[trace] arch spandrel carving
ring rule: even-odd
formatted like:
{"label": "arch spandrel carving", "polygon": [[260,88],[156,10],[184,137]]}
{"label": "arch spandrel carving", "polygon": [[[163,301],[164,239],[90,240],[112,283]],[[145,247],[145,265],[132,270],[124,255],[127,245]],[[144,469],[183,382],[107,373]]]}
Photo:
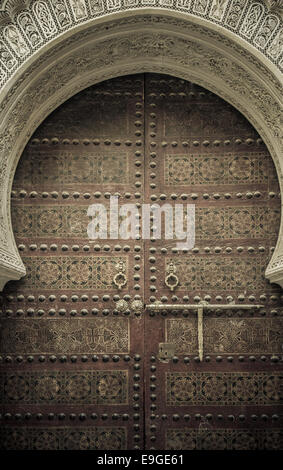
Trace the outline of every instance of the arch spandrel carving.
{"label": "arch spandrel carving", "polygon": [[264,0],[269,10],[274,11],[280,13],[282,13],[283,9],[283,0]]}
{"label": "arch spandrel carving", "polygon": [[[4,33],[4,26],[13,25],[15,29],[14,36],[14,51],[16,63],[6,77],[2,76],[2,80],[7,81],[14,72],[21,67],[28,56],[33,56],[39,48],[58,37],[65,31],[70,31],[95,19],[106,18],[114,14],[119,14],[126,16],[131,12],[151,11],[155,14],[161,12],[170,14],[179,13],[185,18],[206,21],[209,25],[223,29],[227,33],[231,33],[254,47],[256,51],[278,67],[282,67],[282,23],[280,24],[283,9],[281,0],[158,0],[53,0],[49,1],[43,0],[3,0],[0,4],[0,37],[4,39],[0,52],[0,60],[6,70],[7,64],[7,54],[10,48]],[[24,56],[21,51],[17,52],[17,46],[22,43],[27,48],[31,45],[30,51]]]}
{"label": "arch spandrel carving", "polygon": [[[2,202],[1,227],[1,244],[0,261],[3,268],[2,285],[10,279],[17,279],[24,275],[25,270],[14,241],[10,217],[9,197],[13,176],[18,160],[30,136],[47,115],[68,98],[82,89],[97,82],[117,76],[141,72],[156,72],[174,75],[194,82],[214,92],[232,104],[249,119],[266,143],[274,160],[282,188],[282,129],[280,121],[282,110],[281,95],[283,86],[269,69],[247,50],[222,33],[180,18],[161,15],[132,14],[125,18],[100,22],[95,30],[91,26],[55,42],[53,46],[42,49],[11,85],[10,89],[5,87],[0,109],[4,117],[1,127],[0,157],[2,164],[1,198]],[[266,273],[267,277],[273,282],[283,285],[283,240],[280,234],[277,246]]]}

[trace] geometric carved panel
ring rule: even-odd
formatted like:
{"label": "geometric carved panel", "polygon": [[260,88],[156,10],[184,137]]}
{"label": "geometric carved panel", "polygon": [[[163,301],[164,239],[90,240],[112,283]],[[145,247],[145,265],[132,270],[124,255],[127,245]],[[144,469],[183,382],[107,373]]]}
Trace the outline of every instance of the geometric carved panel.
{"label": "geometric carved panel", "polygon": [[72,184],[72,185],[85,183],[96,184],[125,184],[129,182],[128,157],[126,151],[119,151],[105,152],[102,154],[81,152],[81,150],[76,154],[70,152],[62,151],[54,153],[47,150],[43,151],[30,148],[26,152],[24,157],[19,163],[15,177],[14,186],[23,186],[60,184],[63,178],[65,184]]}
{"label": "geometric carved panel", "polygon": [[229,207],[205,207],[207,208],[196,207],[196,240],[209,240],[214,237],[218,239],[240,239],[247,236],[252,239],[263,239],[267,237],[276,237],[278,232],[278,228],[280,220],[280,209],[257,205],[253,206]]}
{"label": "geometric carved panel", "polygon": [[[76,204],[75,207],[70,205],[38,205],[34,206],[26,204],[23,206],[14,204],[12,214],[12,221],[14,233],[19,237],[30,237],[59,238],[63,235],[66,238],[75,238],[88,239],[87,228],[92,218],[87,215],[88,205],[82,205]],[[120,216],[119,223],[122,219]]]}
{"label": "geometric carved panel", "polygon": [[[208,354],[228,354],[235,353],[242,354],[246,353],[257,354],[265,354],[282,353],[282,333],[283,319],[251,318],[212,318],[204,317],[204,351]],[[177,354],[194,354],[198,352],[197,331],[197,318],[191,318],[189,319],[170,319],[166,320],[166,341],[175,344]]]}
{"label": "geometric carved panel", "polygon": [[38,206],[34,207],[32,205],[18,206],[14,205],[12,213],[12,220],[14,232],[18,237],[28,237],[35,236],[52,238],[64,235],[64,237],[79,237],[88,238],[87,233],[87,227],[90,219],[87,215],[88,205],[71,207],[67,205]]}
{"label": "geometric carved panel", "polygon": [[203,184],[216,185],[220,184],[265,183],[276,181],[276,173],[274,169],[270,164],[270,160],[266,153],[259,152],[247,155],[243,154],[234,155],[228,153],[223,155],[212,156],[208,154],[202,155],[189,155],[185,154],[177,155],[166,155],[165,166],[165,184],[170,186],[173,185],[199,185]]}
{"label": "geometric carved panel", "polygon": [[[211,256],[207,258],[198,257],[189,255],[187,258],[179,259],[177,257],[165,259],[168,266],[172,261],[176,267],[179,280],[179,287],[194,290],[198,290],[200,285],[205,289],[247,289],[245,288],[255,289],[255,287],[262,288],[268,283],[264,277],[264,271],[266,267],[266,261],[265,257],[259,256],[252,258],[244,256],[240,258],[217,256]],[[225,258],[225,263],[222,262]]]}
{"label": "geometric carved panel", "polygon": [[[263,206],[259,204],[236,207],[227,205],[220,207],[195,207],[195,237],[197,241],[214,239],[221,240],[226,240],[230,243],[244,238],[248,236],[251,240],[256,239],[263,240],[267,238],[271,241],[276,240],[278,233],[278,229],[280,221],[280,208]],[[184,203],[183,209],[185,216],[187,213],[187,209]],[[172,230],[169,219],[165,221]],[[31,215],[29,215],[30,219],[26,225],[31,224]],[[267,263],[269,259],[265,259],[264,262]],[[85,221],[84,227],[87,225]]]}
{"label": "geometric carved panel", "polygon": [[126,439],[127,435],[125,427],[118,427],[105,426],[101,427],[84,427],[80,428],[74,427],[43,427],[37,428],[29,427],[3,428],[0,432],[0,448],[7,450],[105,450],[109,449],[114,450],[121,450],[126,448]]}
{"label": "geometric carved panel", "polygon": [[34,257],[24,257],[23,260],[27,269],[27,274],[22,283],[23,288],[32,288],[35,284],[37,288],[71,289],[76,288],[95,289],[99,290],[112,288],[115,289],[113,282],[114,277],[117,272],[116,265],[121,261],[127,262],[126,257],[104,257],[90,256],[42,257],[32,256]]}
{"label": "geometric carved panel", "polygon": [[173,372],[175,373],[166,373],[167,390],[167,405],[176,406],[199,405],[254,405],[279,404],[281,390],[283,385],[283,376],[279,373],[271,373],[257,372],[253,373],[237,372],[221,372],[217,373],[213,372],[189,373]]}
{"label": "geometric carved panel", "polygon": [[276,429],[219,429],[215,430],[189,429],[169,429],[166,434],[166,449],[170,450],[257,450],[277,450],[282,449],[283,441],[283,432]]}
{"label": "geometric carved panel", "polygon": [[31,353],[38,354],[56,353],[73,354],[111,353],[115,354],[122,353],[127,353],[129,349],[129,320],[124,318],[113,318],[109,319],[99,318],[91,319],[38,319],[34,320],[30,319],[13,321],[14,320],[2,320],[0,327],[0,346],[3,353],[27,354]]}
{"label": "geometric carved panel", "polygon": [[128,372],[119,370],[106,371],[101,370],[97,371],[85,370],[83,372],[75,371],[55,371],[12,372],[0,373],[0,393],[3,404],[57,404],[61,403],[76,404],[101,404],[106,405],[119,404],[123,405],[128,403]]}

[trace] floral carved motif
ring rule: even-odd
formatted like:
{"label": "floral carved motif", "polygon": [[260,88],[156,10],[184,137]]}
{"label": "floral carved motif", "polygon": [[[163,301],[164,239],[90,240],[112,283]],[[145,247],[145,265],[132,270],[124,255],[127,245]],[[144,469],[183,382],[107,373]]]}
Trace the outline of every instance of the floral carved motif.
{"label": "floral carved motif", "polygon": [[73,319],[71,322],[65,319],[51,320],[31,320],[27,322],[22,320],[17,321],[16,328],[13,321],[6,320],[1,321],[1,332],[0,343],[1,351],[8,352],[13,351],[20,354],[39,353],[89,354],[90,353],[128,353],[129,329],[128,319],[112,319],[109,321],[99,318],[96,319]]}
{"label": "floral carved motif", "polygon": [[2,404],[10,404],[14,403],[29,404],[57,404],[61,403],[72,404],[100,404],[104,405],[119,404],[128,404],[128,371],[114,370],[112,371],[98,371],[68,372],[57,371],[47,372],[8,372],[0,374],[0,388],[2,400]]}
{"label": "floral carved motif", "polygon": [[209,422],[204,429],[195,430],[181,429],[169,429],[166,434],[167,450],[245,450],[273,450],[278,450],[282,448],[282,431],[275,429],[261,429],[253,430],[243,429],[233,430],[229,429],[215,430],[210,429]]}
{"label": "floral carved motif", "polygon": [[95,427],[92,426],[83,428],[79,427],[66,428],[44,427],[28,428],[24,427],[14,428],[2,428],[1,433],[1,449],[10,450],[57,450],[61,449],[68,450],[121,450],[126,449],[126,428],[117,426]]}
{"label": "floral carved motif", "polygon": [[201,404],[202,405],[240,405],[279,404],[280,400],[280,390],[283,378],[280,373],[276,374],[262,373],[246,373],[242,372],[224,373],[207,372],[201,373],[191,374],[176,372],[174,373],[166,373],[166,398],[167,404],[172,406],[177,405],[181,406]]}

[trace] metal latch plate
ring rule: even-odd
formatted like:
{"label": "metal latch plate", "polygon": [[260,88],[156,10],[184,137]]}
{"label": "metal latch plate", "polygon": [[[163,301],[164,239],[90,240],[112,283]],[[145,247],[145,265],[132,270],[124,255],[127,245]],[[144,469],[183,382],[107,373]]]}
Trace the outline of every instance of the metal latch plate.
{"label": "metal latch plate", "polygon": [[174,357],[175,353],[175,344],[173,343],[159,343],[159,350],[158,357],[161,362],[165,362],[167,363]]}

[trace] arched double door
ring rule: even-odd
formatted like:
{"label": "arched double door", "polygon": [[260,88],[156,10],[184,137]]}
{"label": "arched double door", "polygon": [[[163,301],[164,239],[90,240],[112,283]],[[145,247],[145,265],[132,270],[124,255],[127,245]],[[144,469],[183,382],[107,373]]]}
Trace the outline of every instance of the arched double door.
{"label": "arched double door", "polygon": [[[17,449],[258,449],[282,447],[279,412],[282,344],[282,321],[280,317],[280,288],[267,282],[264,273],[278,236],[280,213],[279,186],[272,160],[260,137],[240,113],[215,95],[191,83],[164,75],[147,74],[116,78],[84,90],[59,107],[38,129],[30,140],[18,165],[12,191],[12,218],[16,240],[28,273],[21,281],[8,283],[2,296],[1,315],[1,447]],[[127,203],[141,212],[143,204],[183,204],[185,214],[188,204],[195,206],[195,248],[177,250],[176,237],[165,239],[164,224],[159,239],[153,219],[149,238],[123,239],[113,237],[113,211],[110,207],[110,195],[117,195],[119,207]],[[89,206],[101,203],[106,209],[108,226],[104,239],[90,239],[87,230],[97,211],[88,216]],[[203,316],[197,311],[200,300],[215,306],[203,309]],[[119,224],[125,221],[125,213],[117,218]],[[136,226],[142,226],[142,220],[136,215]]]}

